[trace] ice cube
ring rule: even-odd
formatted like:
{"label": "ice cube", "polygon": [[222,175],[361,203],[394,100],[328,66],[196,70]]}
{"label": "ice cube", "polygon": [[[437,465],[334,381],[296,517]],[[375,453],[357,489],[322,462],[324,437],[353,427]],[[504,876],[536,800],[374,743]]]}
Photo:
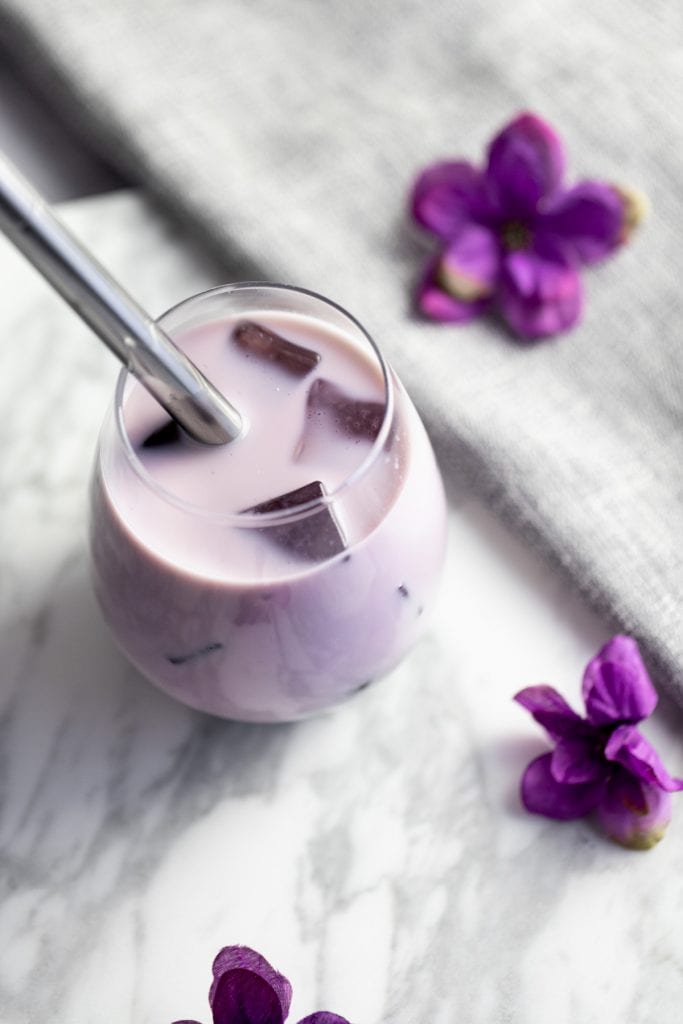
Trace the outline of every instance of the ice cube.
{"label": "ice cube", "polygon": [[374,441],[380,431],[386,408],[381,402],[354,399],[335,384],[324,378],[316,378],[310,386],[307,397],[303,429],[294,452],[295,461],[305,458],[309,460],[325,456],[325,451],[336,434],[356,440]]}
{"label": "ice cube", "polygon": [[[297,521],[264,527],[261,532],[273,542],[307,560],[321,560],[332,557],[346,548],[346,541],[342,530],[331,507],[324,504],[320,509]],[[295,490],[278,496],[243,511],[260,514],[294,509],[307,502],[322,498],[326,493],[323,484],[319,481],[314,481]]]}
{"label": "ice cube", "polygon": [[249,321],[243,321],[234,328],[232,338],[239,347],[260,359],[275,363],[294,376],[305,377],[319,362],[321,357],[317,352],[294,343],[256,323]]}
{"label": "ice cube", "polygon": [[317,378],[311,385],[307,399],[307,419],[310,419],[322,411],[331,414],[335,426],[342,432],[350,436],[364,438],[374,441],[380,431],[386,406],[380,402],[354,399],[335,384],[323,378]]}
{"label": "ice cube", "polygon": [[180,441],[182,434],[179,426],[173,419],[169,421],[148,435],[142,443],[142,448],[155,448],[164,447]]}
{"label": "ice cube", "polygon": [[240,597],[234,621],[235,626],[255,625],[272,622],[279,612],[287,608],[290,601],[290,588],[285,585],[275,591],[255,592],[247,592]]}
{"label": "ice cube", "polygon": [[216,651],[223,649],[223,643],[211,641],[205,644],[201,647],[177,654],[167,654],[166,658],[169,663],[176,666],[180,666],[199,659]]}

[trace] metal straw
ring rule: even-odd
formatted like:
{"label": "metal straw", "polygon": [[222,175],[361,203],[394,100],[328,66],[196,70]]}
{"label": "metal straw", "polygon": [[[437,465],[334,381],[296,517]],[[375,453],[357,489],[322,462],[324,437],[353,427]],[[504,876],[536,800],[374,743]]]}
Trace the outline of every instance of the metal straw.
{"label": "metal straw", "polygon": [[146,313],[106,271],[57,218],[43,199],[11,164],[0,153],[0,228],[140,382],[193,439],[208,444],[223,444],[236,438],[242,430],[242,416]]}

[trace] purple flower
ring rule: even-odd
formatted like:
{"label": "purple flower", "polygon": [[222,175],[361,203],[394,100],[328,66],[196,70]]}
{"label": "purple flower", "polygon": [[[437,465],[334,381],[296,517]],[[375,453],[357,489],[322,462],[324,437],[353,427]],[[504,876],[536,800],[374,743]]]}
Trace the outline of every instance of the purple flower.
{"label": "purple flower", "polygon": [[[219,951],[213,963],[213,980],[209,993],[209,1000],[214,1024],[284,1024],[288,1014],[293,990],[288,980],[274,969],[260,954],[245,946],[228,946]],[[300,1020],[298,1024],[350,1024],[347,1020],[336,1014],[320,1010]],[[182,1020],[174,1024],[199,1024],[195,1021]]]}
{"label": "purple flower", "polygon": [[644,213],[643,201],[635,193],[603,182],[587,180],[568,188],[564,186],[565,156],[561,139],[548,124],[532,113],[521,113],[492,140],[483,171],[464,161],[445,161],[427,167],[416,180],[411,197],[411,212],[416,222],[439,239],[442,247],[429,263],[418,290],[418,304],[423,313],[436,320],[464,323],[495,306],[514,333],[532,340],[558,333],[575,325],[582,313],[583,297],[578,267],[603,260],[625,241]]}
{"label": "purple flower", "polygon": [[556,744],[554,750],[535,759],[527,767],[521,783],[521,796],[526,810],[560,820],[576,819],[596,811],[603,828],[612,839],[630,848],[648,849],[662,838],[671,816],[671,792],[683,789],[683,780],[671,778],[653,747],[635,726],[652,713],[657,703],[657,696],[634,640],[625,636],[616,636],[605,645],[589,663],[584,673],[582,689],[587,715],[583,718],[576,714],[554,688],[543,685],[528,687],[513,698],[529,711]]}

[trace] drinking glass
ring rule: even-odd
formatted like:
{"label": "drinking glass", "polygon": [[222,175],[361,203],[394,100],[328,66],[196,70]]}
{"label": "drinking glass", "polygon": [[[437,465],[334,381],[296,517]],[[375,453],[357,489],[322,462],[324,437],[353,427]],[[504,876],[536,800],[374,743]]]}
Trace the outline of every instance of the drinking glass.
{"label": "drinking glass", "polygon": [[[443,485],[426,432],[402,385],[364,328],[340,306],[311,292],[280,285],[243,284],[221,286],[185,300],[164,314],[158,322],[193,359],[197,335],[218,325],[275,314],[305,323],[310,334],[332,331],[360,357],[371,360],[383,387],[383,412],[373,441],[365,446],[353,471],[326,495],[304,495],[286,507],[225,513],[206,498],[200,487],[190,502],[150,474],[129,436],[124,412],[137,383],[124,369],[119,377],[114,402],[101,431],[91,486],[91,545],[94,588],[105,618],[122,650],[143,675],[169,694],[194,708],[232,719],[261,722],[291,721],[325,709],[386,674],[408,651],[423,631],[436,591],[445,553],[446,517]],[[230,459],[225,452],[212,463],[230,478]],[[235,379],[228,397],[239,406],[240,382]],[[344,544],[322,543],[334,527]],[[198,446],[195,458],[206,457]]]}

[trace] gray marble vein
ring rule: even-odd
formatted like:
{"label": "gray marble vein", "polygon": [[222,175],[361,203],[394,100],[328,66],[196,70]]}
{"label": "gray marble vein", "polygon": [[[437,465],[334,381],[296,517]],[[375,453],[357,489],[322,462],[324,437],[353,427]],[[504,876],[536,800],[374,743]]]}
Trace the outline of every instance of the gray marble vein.
{"label": "gray marble vein", "polygon": [[[561,826],[522,813],[517,798],[518,775],[545,740],[509,697],[521,686],[542,680],[558,684],[577,705],[582,665],[608,634],[553,574],[524,549],[467,493],[451,490],[451,544],[442,595],[428,636],[393,675],[329,714],[292,726],[248,726],[214,720],[176,704],[143,681],[118,652],[101,620],[89,586],[86,544],[87,482],[97,432],[118,370],[110,356],[12,249],[0,244],[0,401],[0,830],[0,1021],[4,1024],[157,1024],[186,1016],[206,1020],[210,960],[221,945],[238,941],[259,948],[294,984],[293,1020],[318,1008],[334,1009],[356,1024],[571,1024],[673,1024],[680,1019],[683,967],[681,843],[683,839],[683,799],[664,843],[646,855],[611,847],[587,821]],[[154,312],[221,278],[226,269],[210,264],[139,195],[119,194],[68,206],[68,221]],[[666,704],[647,727],[672,771],[683,772],[680,713]]]}

